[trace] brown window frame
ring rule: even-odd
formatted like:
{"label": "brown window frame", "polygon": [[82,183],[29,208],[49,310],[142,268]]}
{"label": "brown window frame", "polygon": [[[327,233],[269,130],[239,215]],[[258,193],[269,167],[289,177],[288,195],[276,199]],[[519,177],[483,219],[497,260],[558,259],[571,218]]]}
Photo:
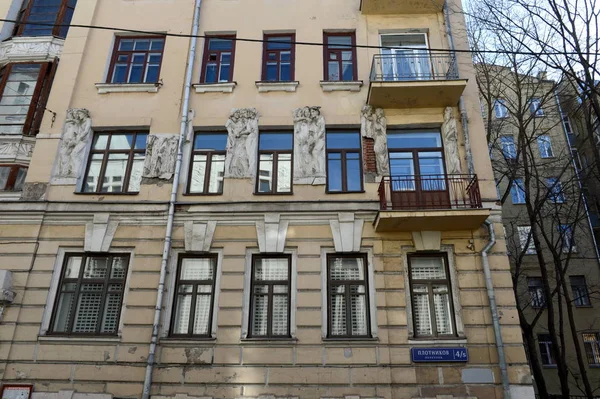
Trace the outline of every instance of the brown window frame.
{"label": "brown window frame", "polygon": [[[526,276],[528,293],[529,297],[531,301],[530,304],[533,309],[541,309],[547,307],[547,299],[544,290],[544,286],[542,278],[538,276]],[[537,298],[538,288],[542,294],[541,298]],[[539,280],[539,285],[529,284],[533,282],[538,282]]]}
{"label": "brown window frame", "polygon": [[[540,359],[543,366],[556,366],[556,360],[553,352],[551,340],[551,336],[548,334],[538,334],[537,337],[538,345],[538,349],[540,352]],[[545,347],[544,351],[542,351],[542,345]],[[550,362],[547,361],[550,360]]]}
{"label": "brown window frame", "polygon": [[[135,143],[138,134],[149,135],[147,131],[112,131],[110,132],[102,131],[100,132],[95,132],[92,138],[92,147],[90,150],[84,175],[79,194],[96,194],[109,195],[138,194],[140,191],[129,191],[129,185],[134,157],[135,154],[146,154],[147,145],[142,149],[135,149]],[[123,186],[124,190],[117,192],[105,192],[101,191],[102,185],[102,181],[105,175],[109,154],[128,154],[127,164],[124,176]],[[84,191],[92,162],[92,156],[95,154],[104,154],[96,187],[94,191]],[[110,143],[113,136],[118,134],[134,134],[132,149],[110,149]],[[104,150],[97,150],[93,149],[93,145],[96,141],[97,137],[104,135],[109,136]]]}
{"label": "brown window frame", "polygon": [[[249,309],[248,338],[263,339],[291,339],[291,300],[292,264],[291,254],[278,253],[276,254],[253,254],[252,257],[249,300],[248,305]],[[287,323],[287,331],[286,335],[273,335],[272,329],[273,301],[273,296],[282,296],[285,294],[273,294],[273,288],[276,285],[287,285],[287,302],[288,306]],[[283,280],[255,280],[255,273],[256,261],[260,259],[286,259],[288,263],[288,277],[287,281]],[[267,335],[254,335],[252,332],[253,328],[254,312],[255,314],[253,303],[254,295],[254,288],[258,285],[264,285],[269,287],[267,297]]]}
{"label": "brown window frame", "polygon": [[[176,275],[176,279],[173,291],[173,304],[169,332],[169,336],[173,338],[212,338],[212,326],[214,314],[215,296],[217,273],[217,269],[218,255],[213,253],[206,254],[181,254],[178,259]],[[178,296],[185,296],[185,294],[181,294],[177,291],[180,285],[193,285],[192,297],[192,301],[190,305],[190,311],[188,329],[188,334],[173,334],[178,301]],[[182,280],[180,277],[181,267],[184,259],[209,259],[213,260],[213,280]],[[210,294],[211,298],[211,304],[209,308],[209,313],[207,334],[193,334],[193,329],[195,318],[195,307],[198,296],[207,295],[206,293],[198,293],[198,285],[212,285],[212,290]]]}
{"label": "brown window frame", "polygon": [[[280,33],[278,34],[264,34],[263,39],[263,46],[262,69],[261,78],[263,82],[291,82],[295,81],[295,71],[296,49],[295,43],[296,39],[296,33]],[[281,70],[281,52],[286,50],[267,50],[268,43],[268,39],[273,38],[278,38],[287,37],[291,37],[290,58],[290,80],[280,80],[279,78]],[[278,80],[267,80],[267,52],[277,52],[277,60]]]}
{"label": "brown window frame", "polygon": [[[61,35],[61,30],[66,27],[58,25],[70,24],[71,20],[67,21],[64,19],[68,8],[74,10],[76,6],[76,0],[74,5],[70,6],[71,0],[62,0],[59,10],[54,21],[55,25],[52,29],[51,35],[56,37],[65,38],[69,29],[66,30],[64,36]],[[24,31],[31,13],[31,10],[36,0],[24,0],[21,8],[16,19],[18,21],[15,25],[13,32],[13,36],[23,36]],[[38,25],[46,28],[49,26],[43,25]],[[35,35],[38,36],[48,36],[46,35]]]}
{"label": "brown window frame", "polygon": [[[584,347],[588,365],[595,367],[600,366],[600,333],[593,331],[582,332],[582,339],[584,343]],[[593,340],[586,340],[586,335],[593,335],[595,339]],[[594,351],[593,345],[595,345],[595,349]]]}
{"label": "brown window frame", "polygon": [[[363,159],[362,138],[359,131],[347,130],[338,130],[328,129],[326,132],[326,143],[327,143],[327,134],[346,133],[355,133],[358,135],[359,143],[359,148],[344,148],[340,149],[336,148],[331,149],[326,145],[326,193],[329,194],[360,193],[364,192],[364,178]],[[348,190],[347,183],[348,178],[347,173],[347,161],[346,153],[358,153],[359,166],[360,170],[359,176],[360,180],[360,190]],[[333,153],[340,153],[342,188],[340,191],[331,191],[329,185],[329,154]]]}
{"label": "brown window frame", "polygon": [[[358,79],[357,61],[356,42],[356,31],[342,32],[331,32],[323,31],[323,57],[324,71],[323,80],[330,82],[344,82],[357,81]],[[328,38],[337,36],[351,36],[351,47],[349,49],[352,53],[352,64],[353,76],[351,80],[346,80],[342,79],[338,80],[329,80],[329,62],[330,62],[329,56],[332,52],[337,54],[337,61],[341,78],[343,74],[342,61],[342,52],[347,50],[340,48],[330,49],[328,43]],[[330,60],[335,62],[336,60]]]}
{"label": "brown window frame", "polygon": [[[372,338],[371,313],[369,295],[370,291],[368,273],[369,275],[368,260],[367,253],[329,253],[326,258],[327,286],[327,338],[332,339],[365,339]],[[352,335],[352,329],[351,325],[352,315],[352,308],[350,305],[350,285],[364,285],[365,291],[363,295],[365,298],[366,321],[367,335]],[[364,275],[364,280],[331,280],[331,260],[336,258],[349,258],[354,259],[359,258],[363,259]],[[333,284],[334,286],[345,286],[344,295],[346,302],[346,334],[342,335],[332,335],[332,326],[333,310],[331,304],[331,293]]]}
{"label": "brown window frame", "polygon": [[[108,73],[106,79],[106,83],[111,84],[158,84],[160,81],[160,74],[162,69],[162,65],[164,61],[164,51],[166,44],[166,36],[156,35],[140,35],[138,36],[117,36],[116,35]],[[147,70],[148,62],[148,57],[150,53],[160,53],[161,59],[158,69],[156,82],[148,82],[144,81],[131,83],[128,81],[131,70],[132,62],[132,55],[135,53],[145,53],[143,68],[144,74]],[[137,39],[146,40],[150,40],[163,39],[163,45],[160,51],[156,50],[133,50],[119,50],[120,43],[124,40],[139,40]],[[127,63],[126,82],[114,82],[114,71],[119,55],[127,55],[128,58]]]}
{"label": "brown window frame", "polygon": [[[284,130],[280,131],[265,131],[259,132],[258,143],[258,153],[256,165],[255,195],[292,195],[294,186],[294,150],[295,138],[293,132]],[[261,135],[278,134],[282,134],[290,134],[292,139],[292,144],[289,150],[260,150]],[[279,160],[278,158],[279,154],[288,154],[291,156],[290,167],[290,191],[286,192],[281,192],[277,191],[278,181],[278,166]],[[260,155],[273,155],[272,172],[271,191],[259,191],[260,185]]]}
{"label": "brown window frame", "polygon": [[21,165],[17,164],[0,164],[0,168],[6,167],[10,167],[11,169],[8,176],[6,185],[4,187],[0,187],[0,192],[15,192],[20,191],[14,187],[17,179],[19,170],[24,168],[26,176],[28,170],[28,166]]}
{"label": "brown window frame", "polygon": [[[211,36],[206,36],[205,41],[203,57],[201,71],[200,83],[205,84],[209,84],[228,83],[233,82],[233,77],[235,57],[236,45],[236,35],[209,35]],[[208,58],[211,53],[216,53],[217,55],[216,67],[218,72],[220,70],[221,60],[221,54],[231,52],[231,58],[229,76],[226,81],[219,81],[217,77],[217,82],[210,82],[208,83],[205,81],[206,77],[206,68],[208,64]],[[231,50],[227,51],[223,50],[217,50],[209,51],[209,45],[211,39],[217,39],[232,40],[232,46]]]}
{"label": "brown window frame", "polygon": [[[444,339],[457,336],[457,328],[450,270],[448,253],[432,252],[420,252],[418,253],[412,253],[407,255],[408,273],[410,288],[411,307],[412,315],[413,331],[415,338]],[[443,280],[438,279],[434,280],[417,280],[413,279],[412,274],[411,259],[421,257],[440,257],[443,261],[447,278]],[[416,321],[416,311],[414,305],[414,284],[423,285],[427,285],[428,291],[428,296],[432,331],[432,335],[421,335],[417,334]],[[453,334],[438,334],[438,323],[435,314],[435,304],[433,298],[433,285],[447,285],[448,297],[450,308],[450,315]]]}
{"label": "brown window frame", "polygon": [[[586,279],[584,275],[573,275],[569,277],[569,282],[573,296],[572,301],[575,307],[581,307],[583,308],[592,306]],[[578,291],[582,289],[586,292],[582,295],[576,296]],[[574,282],[573,279],[581,279],[582,284],[576,284],[579,282]]]}
{"label": "brown window frame", "polygon": [[[226,149],[222,150],[196,150],[194,147],[197,137],[203,134],[220,134],[227,136],[227,132],[215,132],[196,132],[194,135],[194,140],[192,143],[192,148],[190,158],[188,178],[186,189],[186,194],[193,195],[223,195],[224,180],[218,192],[214,193],[208,192],[210,184],[210,178],[212,166],[212,157],[215,155],[221,155],[225,157],[224,163],[226,160]],[[191,191],[191,186],[193,175],[194,155],[207,155],[203,189],[201,192]]]}
{"label": "brown window frame", "polygon": [[[118,335],[121,314],[131,258],[130,253],[96,253],[92,252],[78,253],[70,253],[65,253],[60,278],[58,284],[48,331],[48,335],[65,336],[114,336]],[[73,324],[75,320],[77,305],[81,292],[81,286],[82,282],[85,284],[103,284],[102,298],[99,310],[96,331],[91,333],[81,333],[73,332]],[[110,333],[100,333],[107,296],[109,293],[108,287],[112,284],[122,284],[122,289],[111,293],[120,292],[121,296],[119,311],[116,321],[115,331]],[[62,293],[74,293],[74,298],[71,308],[71,314],[68,322],[69,332],[54,332],[54,324],[58,314],[60,298]],[[107,271],[106,276],[102,279],[83,279],[86,264],[86,260],[91,257],[103,257],[108,258],[110,267]],[[116,257],[126,257],[126,263],[123,279],[111,279],[110,276],[112,269],[112,259]],[[77,278],[65,279],[68,261],[72,257],[82,257],[81,266]],[[76,283],[75,290],[61,290],[65,282]]]}

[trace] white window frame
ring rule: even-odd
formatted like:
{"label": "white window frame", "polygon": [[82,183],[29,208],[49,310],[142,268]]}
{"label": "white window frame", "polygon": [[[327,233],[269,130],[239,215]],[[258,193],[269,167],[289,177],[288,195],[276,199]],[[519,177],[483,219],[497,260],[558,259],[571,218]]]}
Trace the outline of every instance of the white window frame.
{"label": "white window frame", "polygon": [[528,102],[529,110],[534,117],[541,117],[545,116],[545,113],[542,107],[542,103],[540,98],[535,97],[531,97]]}
{"label": "white window frame", "polygon": [[[512,184],[511,187],[511,201],[512,201],[514,205],[521,204],[525,204],[526,202],[526,197],[525,190],[518,185],[517,181],[521,181],[522,184],[524,184],[523,179],[514,179]],[[516,196],[519,201],[517,202],[513,201]],[[513,192],[517,194],[513,197]]]}
{"label": "white window frame", "polygon": [[[503,119],[508,117],[508,110],[505,104],[506,102],[503,98],[498,98],[494,100],[493,108],[494,110],[494,115],[496,119]],[[497,112],[502,109],[502,112]]]}
{"label": "white window frame", "polygon": [[[558,177],[552,177],[546,179],[547,187],[550,191],[549,198],[550,201],[557,204],[563,204],[566,200],[566,196],[564,193],[562,183]],[[551,179],[554,182],[550,182]]]}
{"label": "white window frame", "polygon": [[548,134],[538,135],[536,140],[538,145],[538,149],[540,157],[544,159],[553,158],[554,156],[551,139]]}
{"label": "white window frame", "polygon": [[525,254],[528,255],[537,254],[534,242],[533,237],[529,240],[529,244],[527,248],[524,247],[528,237],[531,231],[531,226],[517,226],[519,241],[521,250],[525,250]]}
{"label": "white window frame", "polygon": [[[501,150],[502,154],[505,159],[515,159],[517,155],[517,151],[516,144],[514,140],[514,136],[510,135],[501,135],[500,138]],[[510,143],[506,143],[507,145],[505,146],[505,142],[503,141],[503,137],[508,137],[512,138],[512,142]],[[514,156],[508,157],[507,155],[509,151],[505,151],[505,149],[512,148],[512,154],[510,154]]]}
{"label": "white window frame", "polygon": [[[562,243],[562,247],[561,249],[563,253],[569,253],[570,250],[572,254],[577,252],[577,248],[574,235],[574,230],[572,225],[566,224],[561,224],[558,226],[559,234]],[[563,226],[566,226],[568,231],[570,232],[570,236],[568,240],[565,240],[564,236],[564,231]]]}

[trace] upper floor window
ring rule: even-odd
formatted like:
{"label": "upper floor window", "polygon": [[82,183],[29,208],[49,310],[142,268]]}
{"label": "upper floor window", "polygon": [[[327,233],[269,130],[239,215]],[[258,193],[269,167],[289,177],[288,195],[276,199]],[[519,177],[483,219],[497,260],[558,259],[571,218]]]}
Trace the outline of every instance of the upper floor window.
{"label": "upper floor window", "polygon": [[292,167],[293,135],[291,132],[261,132],[259,136],[259,141],[258,156],[259,156],[256,193],[278,194],[286,194],[292,192]]}
{"label": "upper floor window", "polygon": [[329,81],[353,81],[357,79],[356,47],[355,32],[338,33],[324,32],[324,39],[325,80]]}
{"label": "upper floor window", "polygon": [[531,231],[531,226],[519,226],[517,227],[520,245],[522,250],[525,250],[525,254],[535,254],[536,250],[534,242]]}
{"label": "upper floor window", "polygon": [[227,133],[217,133],[201,132],[195,134],[194,145],[192,152],[191,167],[188,185],[188,193],[199,194],[222,194],[225,164],[227,137]]}
{"label": "upper floor window", "polygon": [[129,260],[129,255],[125,254],[112,255],[86,254],[67,254],[61,275],[56,302],[51,323],[51,330],[52,334],[113,335],[117,333]]}
{"label": "upper floor window", "polygon": [[100,133],[95,135],[89,157],[89,161],[82,191],[86,193],[139,193],[146,150],[147,133]]}
{"label": "upper floor window", "polygon": [[529,101],[529,109],[532,115],[536,117],[540,117],[545,115],[544,111],[542,107],[541,99],[539,98],[531,98]]}
{"label": "upper floor window", "polygon": [[23,166],[15,165],[0,165],[0,191],[21,191],[25,180],[28,168]]}
{"label": "upper floor window", "polygon": [[277,81],[286,82],[294,80],[295,48],[295,34],[264,34],[263,58],[262,81]]}
{"label": "upper floor window", "polygon": [[505,104],[506,104],[504,99],[496,99],[494,102],[494,107],[493,105],[495,116],[498,119],[506,118],[508,115],[508,110]]}
{"label": "upper floor window", "polygon": [[507,159],[515,159],[516,157],[516,148],[513,136],[501,136],[501,143],[503,156]]}
{"label": "upper floor window", "polygon": [[156,36],[130,37],[124,36],[117,36],[108,77],[109,83],[156,83],[159,79],[159,74],[161,66],[165,41],[164,37]]}
{"label": "upper floor window", "polygon": [[552,347],[552,340],[550,335],[546,334],[538,334],[538,342],[542,363],[544,365],[555,365],[556,363],[553,352]]}
{"label": "upper floor window", "polygon": [[511,197],[513,204],[524,204],[526,200],[523,179],[514,179],[513,182],[511,189]]}
{"label": "upper floor window", "polygon": [[528,288],[530,299],[531,306],[534,308],[540,308],[545,307],[546,303],[546,299],[542,282],[542,279],[539,277],[528,277],[527,280]]}
{"label": "upper floor window", "polygon": [[537,137],[537,140],[539,152],[541,158],[551,158],[554,156],[553,153],[551,141],[549,135],[541,135]]}
{"label": "upper floor window", "polygon": [[596,332],[592,333],[583,333],[583,338],[588,364],[593,365],[600,365],[600,334]]}
{"label": "upper floor window", "polygon": [[359,192],[363,190],[362,183],[361,137],[359,132],[339,131],[327,131],[326,136],[327,158],[327,192]]}
{"label": "upper floor window", "polygon": [[201,78],[201,83],[216,83],[231,82],[233,75],[233,69],[235,53],[235,36],[221,36],[217,37],[210,37],[206,38],[202,67]]}
{"label": "upper floor window", "polygon": [[20,22],[16,24],[14,36],[55,36],[63,38],[66,37],[76,4],[78,0],[24,0],[17,19]]}
{"label": "upper floor window", "polygon": [[560,238],[562,251],[565,253],[573,252],[577,252],[575,244],[573,230],[573,226],[569,224],[561,224],[557,226]]}
{"label": "upper floor window", "polygon": [[563,203],[565,200],[565,195],[562,186],[562,184],[558,178],[546,178],[546,186],[549,191],[549,198],[552,202],[557,203]]}
{"label": "upper floor window", "polygon": [[570,276],[569,278],[573,296],[573,301],[576,307],[582,307],[591,306],[591,304],[585,276]]}

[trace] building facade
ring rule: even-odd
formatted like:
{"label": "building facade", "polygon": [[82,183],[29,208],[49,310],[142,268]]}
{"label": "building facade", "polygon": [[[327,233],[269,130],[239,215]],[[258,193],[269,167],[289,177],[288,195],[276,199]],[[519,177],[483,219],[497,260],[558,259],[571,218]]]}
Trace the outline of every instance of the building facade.
{"label": "building facade", "polygon": [[[311,0],[303,2],[193,0],[80,0],[76,5],[31,158],[20,195],[7,198],[0,208],[0,240],[5,287],[15,298],[5,298],[0,326],[0,378],[4,384],[32,384],[35,397],[92,395],[98,399],[111,397],[292,398],[424,398],[448,395],[455,397],[533,397],[531,377],[524,351],[501,220],[470,56],[453,49],[467,49],[462,18],[436,2]],[[12,0],[0,10],[6,16],[21,8],[20,0]],[[57,0],[63,16],[74,1]],[[200,39],[189,38],[197,26]]]}

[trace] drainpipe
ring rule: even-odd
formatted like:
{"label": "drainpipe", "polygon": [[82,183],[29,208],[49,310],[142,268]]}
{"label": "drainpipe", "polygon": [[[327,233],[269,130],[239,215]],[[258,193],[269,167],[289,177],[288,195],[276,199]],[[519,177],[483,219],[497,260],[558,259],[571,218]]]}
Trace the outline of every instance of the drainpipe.
{"label": "drainpipe", "polygon": [[169,205],[167,224],[163,251],[161,263],[160,275],[155,309],[152,334],[147,361],[146,372],[144,382],[142,399],[149,399],[152,382],[152,376],[158,339],[162,304],[169,257],[171,248],[175,209],[183,156],[183,147],[188,125],[190,121],[189,116],[189,104],[193,70],[196,53],[198,31],[199,31],[200,10],[202,0],[195,0],[192,33],[186,69],[185,82],[183,94],[183,99],[181,111],[181,120],[175,169]]}
{"label": "drainpipe", "polygon": [[507,370],[507,366],[502,337],[497,306],[488,257],[489,250],[495,245],[496,241],[495,234],[492,223],[488,220],[483,223],[486,225],[489,235],[489,240],[487,244],[483,249],[481,253],[487,292],[491,310],[493,327],[498,355],[499,363],[504,394],[504,399],[510,399],[511,397],[509,379]]}

